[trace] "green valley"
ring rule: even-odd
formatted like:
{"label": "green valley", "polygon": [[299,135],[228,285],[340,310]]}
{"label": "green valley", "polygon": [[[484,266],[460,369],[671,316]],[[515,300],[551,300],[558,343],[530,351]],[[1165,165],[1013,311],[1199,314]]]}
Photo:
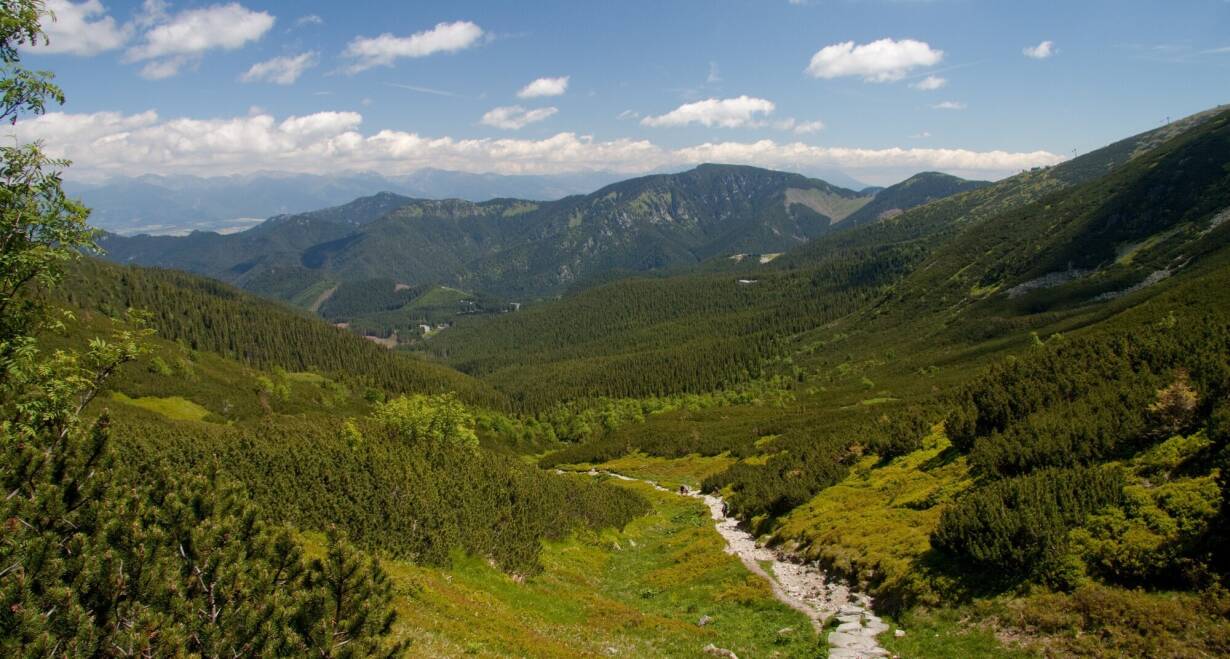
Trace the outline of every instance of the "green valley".
{"label": "green valley", "polygon": [[[705,133],[702,145],[564,132],[537,140],[538,121],[570,121],[583,103],[612,103],[585,75],[535,79],[471,123],[502,137],[436,138],[389,129],[364,134],[359,112],[331,111],[277,121],[257,106],[241,121],[66,113],[54,75],[26,64],[122,49],[115,66],[140,63],[140,77],[184,100],[234,83],[280,85],[263,103],[295,103],[303,74],[355,91],[384,69],[445,60],[440,70],[532,39],[508,23],[445,22],[403,38],[393,11],[387,33],[286,55],[342,22],[336,14],[281,18],[234,3],[181,8],[150,1],[122,23],[98,2],[16,0],[0,4],[0,118],[20,136],[0,148],[0,654],[17,657],[219,656],[388,657],[1228,657],[1230,649],[1230,247],[1230,108],[1219,105],[1074,156],[943,147],[959,123],[934,119],[934,148],[822,146],[826,123],[755,97],[703,98],[745,71],[709,60],[705,86],[672,91],[685,100],[673,112],[609,111],[631,130]],[[241,231],[123,236],[93,229],[87,204],[65,193],[63,143],[88,138],[86,178],[147,161],[178,171],[235,171],[233,179],[184,178],[71,183],[70,188],[116,195],[155,186],[174,217],[215,216],[245,200],[192,201],[203,185],[284,199],[292,185],[424,179],[448,166],[457,181],[615,180],[603,166],[629,176],[592,192],[553,199],[424,199],[383,192],[315,211],[279,214]],[[867,100],[894,85],[914,96],[961,91],[968,64],[914,39],[832,44],[815,53],[804,74],[888,135],[902,106]],[[498,93],[461,78],[380,85],[460,109]],[[217,79],[206,51],[237,51],[266,34],[282,35],[285,53]],[[1089,55],[1046,41],[1012,54],[1029,66]],[[840,187],[813,176],[833,160],[884,186]],[[373,163],[389,172],[316,174],[315,166]],[[968,107],[954,100],[924,104],[939,117]],[[428,103],[395,106],[429,126]],[[708,136],[720,130],[759,135],[754,143]],[[306,172],[260,172],[266,157]],[[614,20],[584,35],[596,44],[614,31]],[[476,157],[500,164],[503,178],[472,166]],[[356,97],[374,118],[394,106]],[[1178,67],[1221,52],[1174,54]],[[410,176],[401,168],[426,157],[432,169]],[[200,91],[169,79],[199,74]],[[777,11],[721,8],[718,17]]]}

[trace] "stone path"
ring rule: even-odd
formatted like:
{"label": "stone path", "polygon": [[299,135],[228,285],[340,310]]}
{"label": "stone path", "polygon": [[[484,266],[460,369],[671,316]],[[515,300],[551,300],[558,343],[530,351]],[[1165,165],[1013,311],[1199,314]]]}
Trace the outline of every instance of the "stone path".
{"label": "stone path", "polygon": [[[818,633],[822,633],[827,622],[835,615],[839,626],[828,635],[829,657],[833,659],[865,659],[891,656],[876,642],[876,636],[888,630],[888,625],[873,613],[870,596],[850,591],[847,585],[827,579],[825,573],[815,565],[790,561],[777,550],[759,545],[749,533],[739,527],[738,520],[725,514],[725,503],[720,497],[688,490],[686,495],[703,500],[709,510],[717,531],[727,542],[726,551],[739,557],[748,570],[769,582],[775,598],[807,616]],[[591,469],[587,474],[594,476],[602,474],[622,480],[644,482],[661,491],[680,492],[665,488],[652,481],[633,478],[617,473]]]}

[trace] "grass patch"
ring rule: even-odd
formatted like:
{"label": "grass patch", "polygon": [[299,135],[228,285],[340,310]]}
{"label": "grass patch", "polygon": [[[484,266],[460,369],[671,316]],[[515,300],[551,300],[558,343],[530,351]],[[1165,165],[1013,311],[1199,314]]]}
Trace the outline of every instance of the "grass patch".
{"label": "grass patch", "polygon": [[162,397],[148,396],[132,398],[120,392],[114,392],[111,398],[116,401],[153,412],[174,420],[202,421],[211,414],[210,410],[194,402],[179,396]]}
{"label": "grass patch", "polygon": [[329,380],[320,374],[309,372],[286,372],[286,378],[292,381],[297,382],[315,384],[322,384]]}
{"label": "grass patch", "polygon": [[[1022,648],[1006,647],[996,635],[991,626],[971,624],[962,611],[950,609],[931,611],[917,611],[906,614],[890,630],[879,637],[880,644],[893,655],[915,659],[947,659],[960,656],[964,659],[997,658],[1022,659],[1042,655]],[[894,632],[898,629],[904,629],[905,635],[898,638]]]}
{"label": "grass patch", "polygon": [[[656,491],[639,483],[620,483],[640,491],[654,503],[653,512],[630,523],[623,531],[583,532],[563,542],[546,543],[543,555],[544,573],[524,580],[500,572],[481,559],[457,556],[451,568],[442,571],[401,562],[385,563],[396,585],[399,619],[394,633],[413,641],[411,653],[417,656],[508,656],[567,657],[604,655],[627,656],[699,656],[709,642],[744,656],[824,657],[822,646],[804,617],[774,600],[766,582],[748,573],[737,558],[724,553],[724,542],[709,523],[699,501]],[[697,624],[703,615],[712,618],[704,627]],[[779,635],[787,627],[794,631]]]}

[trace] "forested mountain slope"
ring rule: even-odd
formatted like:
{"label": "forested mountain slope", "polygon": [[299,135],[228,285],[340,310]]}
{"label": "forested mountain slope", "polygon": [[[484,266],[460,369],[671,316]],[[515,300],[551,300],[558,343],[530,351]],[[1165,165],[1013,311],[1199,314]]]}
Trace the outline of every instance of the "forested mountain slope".
{"label": "forested mountain slope", "polygon": [[[510,316],[467,319],[429,343],[428,349],[468,372],[482,375],[517,396],[533,398],[655,394],[728,384],[761,372],[753,363],[786,354],[791,337],[852,314],[865,323],[925,317],[938,329],[957,319],[990,337],[998,326],[1019,327],[1034,312],[1085,305],[1102,306],[1122,292],[1179,271],[1189,261],[1220,246],[1219,213],[1225,206],[1226,114],[1206,113],[1183,123],[1189,130],[1161,129],[1126,140],[1049,169],[1030,172],[914,208],[888,220],[825,235],[768,264],[750,263],[731,271],[615,282]],[[659,368],[677,358],[693,365],[683,373],[705,372],[704,377],[674,376],[675,368]],[[951,315],[981,299],[987,312],[958,319]],[[551,369],[555,377],[542,380],[523,376],[530,370]],[[1006,306],[1017,320],[984,320],[985,315],[1003,315]]]}
{"label": "forested mountain slope", "polygon": [[850,215],[845,221],[846,226],[855,226],[890,219],[914,207],[957,194],[989,185],[987,181],[972,181],[939,172],[921,172],[901,182],[877,191],[871,201]]}
{"label": "forested mountain slope", "polygon": [[86,313],[121,318],[129,308],[147,311],[152,315],[150,322],[163,338],[182,343],[187,349],[217,353],[256,369],[267,370],[275,367],[290,371],[317,371],[362,387],[371,387],[392,393],[454,393],[469,402],[497,408],[504,406],[503,397],[484,384],[442,365],[430,363],[390,351],[308,315],[205,278],[168,270],[113,265],[95,260],[81,260],[69,271],[65,286],[59,294],[66,303]]}
{"label": "forested mountain slope", "polygon": [[408,285],[443,283],[506,296],[531,297],[552,293],[591,278],[691,265],[714,256],[739,252],[780,252],[829,231],[868,202],[872,197],[793,174],[739,166],[705,165],[685,173],[644,177],[614,184],[592,193],[547,203],[498,198],[487,202],[413,200],[386,193],[335,208],[272,219],[252,230],[224,236],[200,231],[184,237],[109,236],[102,242],[112,260],[183,269],[217,278],[290,301],[323,284],[388,276]]}

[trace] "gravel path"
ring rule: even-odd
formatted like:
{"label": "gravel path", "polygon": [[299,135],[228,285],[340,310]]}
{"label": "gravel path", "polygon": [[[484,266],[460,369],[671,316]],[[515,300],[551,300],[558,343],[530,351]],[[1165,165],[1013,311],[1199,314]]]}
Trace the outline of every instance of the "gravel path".
{"label": "gravel path", "polygon": [[725,514],[725,503],[720,497],[688,490],[686,494],[665,488],[652,481],[633,478],[617,473],[590,469],[588,475],[595,476],[603,474],[622,480],[644,482],[656,489],[701,499],[709,509],[717,531],[727,542],[726,551],[739,557],[748,570],[768,581],[776,599],[809,617],[817,633],[821,633],[829,619],[835,615],[840,625],[828,635],[829,657],[833,659],[863,659],[891,656],[876,642],[876,636],[888,629],[888,625],[873,613],[870,596],[852,591],[842,583],[828,581],[824,572],[814,565],[792,562],[775,549],[759,545],[751,535],[739,527],[738,520]]}

